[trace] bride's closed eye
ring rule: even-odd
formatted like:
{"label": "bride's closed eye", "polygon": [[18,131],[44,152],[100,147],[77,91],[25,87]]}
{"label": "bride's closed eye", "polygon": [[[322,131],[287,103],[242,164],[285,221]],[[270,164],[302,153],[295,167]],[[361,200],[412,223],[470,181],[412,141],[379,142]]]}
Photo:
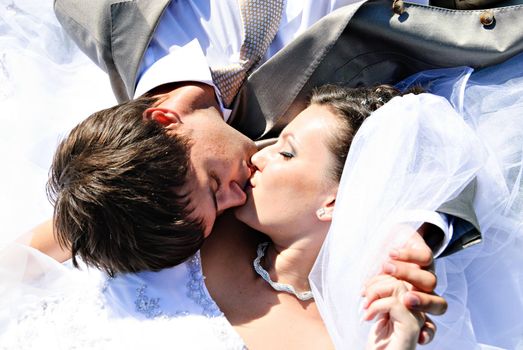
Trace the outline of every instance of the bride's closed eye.
{"label": "bride's closed eye", "polygon": [[280,155],[281,155],[286,159],[290,159],[294,157],[294,154],[290,153],[291,152],[282,151],[278,153],[280,153]]}

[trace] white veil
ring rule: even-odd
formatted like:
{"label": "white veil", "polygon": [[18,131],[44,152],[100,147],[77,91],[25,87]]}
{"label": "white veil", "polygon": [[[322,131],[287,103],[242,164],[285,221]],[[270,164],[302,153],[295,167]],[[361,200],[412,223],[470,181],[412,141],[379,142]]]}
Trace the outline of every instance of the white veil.
{"label": "white veil", "polygon": [[443,98],[427,94],[395,98],[371,116],[356,135],[345,166],[331,228],[310,277],[316,301],[337,348],[364,348],[370,325],[361,321],[360,291],[365,280],[376,273],[385,257],[385,247],[400,244],[405,237],[396,237],[392,228],[405,211],[420,209],[432,210],[453,197],[475,176],[478,184],[474,206],[482,231],[483,243],[437,261],[438,291],[449,301],[449,309],[444,316],[434,318],[438,327],[435,340],[427,347],[436,349],[515,348],[523,345],[523,207],[522,170],[523,148],[523,83],[521,78],[513,76],[522,72],[523,55],[500,66],[473,74],[469,68],[425,72],[409,80],[404,86],[430,81],[429,89],[452,100],[453,107]]}

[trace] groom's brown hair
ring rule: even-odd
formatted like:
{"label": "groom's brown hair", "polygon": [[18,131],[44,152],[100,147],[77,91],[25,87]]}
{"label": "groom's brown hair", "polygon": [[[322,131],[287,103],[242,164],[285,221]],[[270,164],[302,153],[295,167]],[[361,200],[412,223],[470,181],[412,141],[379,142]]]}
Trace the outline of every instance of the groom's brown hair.
{"label": "groom's brown hair", "polygon": [[142,113],[156,101],[151,98],[140,98],[93,114],[73,129],[67,138],[59,145],[52,164],[48,192],[54,206],[54,224],[56,237],[61,246],[71,250],[74,265],[78,266],[76,258],[77,254],[88,265],[102,269],[112,275],[118,272],[136,272],[142,270],[156,270],[177,265],[195,253],[203,242],[203,226],[200,219],[188,219],[192,213],[187,192],[184,187],[190,171],[189,151],[191,146],[187,138],[168,134],[165,128],[153,121],[142,119]]}

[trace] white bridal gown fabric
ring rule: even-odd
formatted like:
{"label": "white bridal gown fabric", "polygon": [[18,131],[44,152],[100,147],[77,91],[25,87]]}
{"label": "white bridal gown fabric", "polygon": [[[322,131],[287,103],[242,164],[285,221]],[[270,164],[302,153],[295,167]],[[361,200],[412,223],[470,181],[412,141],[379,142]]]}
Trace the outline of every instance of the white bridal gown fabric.
{"label": "white bridal gown fabric", "polygon": [[438,327],[435,341],[423,348],[440,349],[523,349],[523,343],[523,84],[523,54],[503,64],[476,72],[469,68],[460,68],[422,72],[399,85],[403,88],[412,85],[423,85],[431,92],[444,96],[449,100],[429,94],[411,95],[396,98],[373,114],[357,133],[345,166],[331,229],[310,277],[316,301],[337,348],[363,348],[371,325],[361,321],[362,313],[360,291],[364,281],[377,272],[384,259],[384,247],[400,245],[406,238],[395,233],[394,226],[402,211],[417,209],[433,210],[456,195],[473,177],[477,178],[477,192],[474,204],[483,235],[482,243],[436,261],[438,281],[437,292],[447,299],[449,307],[445,316],[433,317]]}
{"label": "white bridal gown fabric", "polygon": [[245,349],[243,341],[228,322],[208,293],[204,283],[199,254],[178,266],[157,272],[147,272],[120,275],[110,278],[100,271],[83,268],[79,270],[61,264],[35,250],[23,245],[14,244],[0,251],[0,275],[2,279],[0,307],[0,349],[209,349]]}

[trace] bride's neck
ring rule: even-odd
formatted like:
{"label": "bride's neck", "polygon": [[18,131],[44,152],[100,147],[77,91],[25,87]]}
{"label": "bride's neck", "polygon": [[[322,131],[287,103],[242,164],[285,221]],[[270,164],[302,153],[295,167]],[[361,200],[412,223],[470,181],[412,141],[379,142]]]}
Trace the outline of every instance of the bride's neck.
{"label": "bride's neck", "polygon": [[310,290],[308,277],[314,263],[319,252],[321,245],[315,244],[311,242],[296,242],[287,246],[274,243],[269,244],[264,259],[264,265],[269,273],[273,281],[292,285],[297,291],[301,292]]}

